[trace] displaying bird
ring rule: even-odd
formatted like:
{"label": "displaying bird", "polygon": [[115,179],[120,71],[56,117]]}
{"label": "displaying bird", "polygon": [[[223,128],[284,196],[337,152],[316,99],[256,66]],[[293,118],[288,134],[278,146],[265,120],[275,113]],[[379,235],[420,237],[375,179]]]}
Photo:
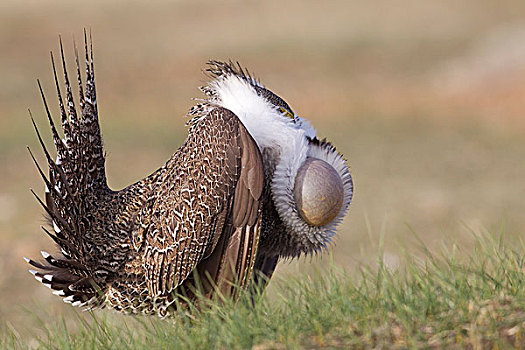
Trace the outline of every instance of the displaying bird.
{"label": "displaying bird", "polygon": [[63,138],[55,126],[39,81],[38,83],[56,149],[56,158],[49,153],[31,116],[40,143],[48,164],[48,175],[42,170],[29,150],[45,183],[45,200],[41,199],[33,192],[45,211],[53,230],[41,227],[58,245],[60,252],[52,255],[42,251],[43,261],[26,259],[34,268],[30,273],[65,301],[87,309],[107,307],[126,313],[156,314],[163,317],[173,312],[178,294],[186,295],[185,302],[192,302],[198,294],[232,296],[251,283],[263,285],[271,276],[280,258],[292,258],[319,252],[330,243],[351,202],[353,191],[352,179],[344,159],[328,141],[319,139],[310,123],[296,114],[285,101],[265,87],[237,63],[209,61],[207,71],[211,81],[201,89],[206,96],[189,111],[188,138],[163,166],[145,178],[119,191],[110,190],[106,182],[104,153],[99,123],[91,36],[84,32],[85,74],[83,78],[77,47],[75,52],[78,87],[78,108],[74,100],[61,40],[60,49],[64,86],[62,91],[52,53],[51,60],[57,91]]}

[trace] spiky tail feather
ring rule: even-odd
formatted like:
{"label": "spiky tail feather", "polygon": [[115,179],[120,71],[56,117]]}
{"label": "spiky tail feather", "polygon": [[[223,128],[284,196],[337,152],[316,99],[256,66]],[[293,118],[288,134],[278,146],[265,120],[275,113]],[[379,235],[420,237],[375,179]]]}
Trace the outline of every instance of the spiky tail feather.
{"label": "spiky tail feather", "polygon": [[63,256],[60,258],[55,258],[45,251],[41,252],[44,262],[38,262],[24,257],[24,260],[39,270],[29,270],[36,280],[53,290],[53,294],[63,297],[63,301],[78,306],[88,308],[99,306],[103,297],[102,292],[95,282],[86,268],[74,260],[68,259]]}
{"label": "spiky tail feather", "polygon": [[60,248],[61,254],[55,258],[46,252],[41,252],[45,261],[39,262],[25,258],[27,262],[38,270],[30,270],[36,279],[53,290],[55,294],[63,297],[65,302],[70,302],[75,305],[89,307],[101,305],[103,297],[101,288],[104,284],[104,276],[108,274],[103,273],[90,263],[93,259],[86,247],[89,243],[86,238],[86,226],[85,217],[93,206],[93,199],[109,191],[106,182],[103,149],[99,125],[94,73],[92,41],[89,34],[89,50],[86,30],[84,30],[84,42],[86,66],[86,86],[84,91],[77,47],[74,47],[79,93],[80,117],[77,112],[67,71],[62,42],[60,38],[60,52],[64,76],[65,94],[65,105],[63,99],[52,52],[51,61],[57,94],[64,139],[60,137],[51,115],[41,84],[37,80],[57,154],[55,162],[46,147],[30,112],[31,119],[48,164],[48,178],[29,149],[30,154],[46,186],[45,203],[31,190],[43,208],[54,230],[54,234],[42,227]]}

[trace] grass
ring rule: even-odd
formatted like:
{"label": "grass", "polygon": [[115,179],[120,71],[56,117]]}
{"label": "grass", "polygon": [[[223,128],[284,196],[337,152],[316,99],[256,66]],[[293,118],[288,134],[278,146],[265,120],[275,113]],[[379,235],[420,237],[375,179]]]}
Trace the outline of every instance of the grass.
{"label": "grass", "polygon": [[263,295],[253,307],[248,295],[242,295],[238,303],[210,301],[201,311],[193,308],[173,319],[164,320],[148,317],[126,317],[106,312],[80,313],[70,321],[44,319],[40,325],[41,336],[31,342],[18,336],[16,330],[5,327],[0,343],[0,348],[20,348],[37,347],[53,349],[114,349],[129,348],[136,349],[165,348],[180,349],[223,348],[234,349],[315,348],[319,347],[336,348],[419,348],[423,347],[508,348],[525,346],[525,300],[524,295],[525,275],[525,247],[522,243],[509,246],[486,236],[477,238],[477,244],[470,255],[454,245],[438,254],[431,254],[423,245],[419,258],[406,253],[403,268],[391,269],[384,264],[381,252],[375,265],[364,265],[351,274],[334,266],[308,275],[290,276],[279,279],[272,293]]}

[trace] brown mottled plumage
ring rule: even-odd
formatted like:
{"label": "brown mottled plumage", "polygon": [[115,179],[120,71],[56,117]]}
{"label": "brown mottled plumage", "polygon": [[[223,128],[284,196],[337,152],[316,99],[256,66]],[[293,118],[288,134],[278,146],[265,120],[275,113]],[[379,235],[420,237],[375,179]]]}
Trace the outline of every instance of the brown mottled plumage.
{"label": "brown mottled plumage", "polygon": [[[271,277],[280,256],[294,256],[318,250],[329,242],[335,226],[312,228],[313,236],[303,237],[288,226],[274,203],[273,181],[280,180],[274,175],[280,152],[264,146],[262,137],[258,141],[234,112],[220,103],[217,91],[211,85],[202,89],[209,98],[190,110],[189,132],[186,141],[162,167],[146,178],[120,191],[113,191],[107,186],[95,88],[92,44],[84,32],[86,69],[84,88],[77,49],[75,48],[80,114],[76,110],[61,42],[60,48],[65,88],[64,103],[54,61],[51,57],[58,98],[64,139],[60,137],[52,119],[43,91],[39,85],[57,153],[56,161],[50,156],[33,120],[34,126],[48,163],[48,177],[35,161],[46,186],[45,201],[37,198],[44,208],[54,229],[54,233],[42,227],[62,250],[57,254],[42,253],[44,261],[26,260],[37,269],[30,270],[37,279],[66,301],[86,308],[109,307],[123,312],[168,315],[179,292],[193,299],[196,287],[209,298],[217,292],[225,296],[236,295],[234,284],[246,287],[253,277],[258,284],[261,276]],[[272,104],[276,110],[286,111],[289,123],[303,123],[282,99],[265,89],[246,72],[232,64],[212,61],[208,71],[217,79],[233,76],[249,85],[248,89]],[[332,157],[345,184],[351,186],[351,178],[341,158],[328,143],[309,137],[301,140],[313,145],[321,158]],[[342,218],[350,201],[352,191],[345,193],[345,204],[334,225]]]}

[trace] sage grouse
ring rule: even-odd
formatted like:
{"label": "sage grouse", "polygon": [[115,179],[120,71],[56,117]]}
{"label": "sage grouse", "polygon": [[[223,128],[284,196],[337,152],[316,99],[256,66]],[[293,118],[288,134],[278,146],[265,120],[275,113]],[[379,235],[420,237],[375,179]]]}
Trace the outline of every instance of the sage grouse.
{"label": "sage grouse", "polygon": [[194,302],[198,290],[206,296],[236,296],[238,290],[252,283],[263,284],[271,276],[279,259],[317,253],[329,244],[351,201],[354,187],[349,171],[342,157],[328,141],[319,139],[310,123],[296,114],[285,101],[267,89],[237,63],[209,61],[207,71],[211,80],[202,90],[207,96],[189,111],[188,138],[163,166],[142,180],[119,191],[113,191],[107,186],[103,148],[99,124],[91,39],[84,34],[86,74],[82,77],[77,48],[75,52],[79,99],[77,108],[67,70],[61,41],[60,46],[64,85],[62,91],[52,55],[51,62],[57,91],[63,138],[55,126],[41,87],[38,82],[57,153],[56,159],[47,150],[32,117],[33,123],[48,164],[48,177],[36,164],[46,186],[44,201],[34,194],[47,213],[52,230],[41,227],[56,243],[62,252],[52,255],[42,251],[43,261],[25,259],[36,269],[29,272],[65,301],[84,308],[109,307],[122,312],[167,315],[175,308],[177,295],[184,294],[186,302]]}

